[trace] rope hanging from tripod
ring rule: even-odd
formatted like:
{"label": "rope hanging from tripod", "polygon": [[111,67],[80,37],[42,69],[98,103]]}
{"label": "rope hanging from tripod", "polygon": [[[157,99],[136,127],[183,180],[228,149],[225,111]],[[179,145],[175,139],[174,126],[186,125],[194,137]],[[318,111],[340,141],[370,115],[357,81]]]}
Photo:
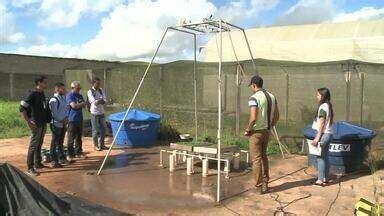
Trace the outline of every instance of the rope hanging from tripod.
{"label": "rope hanging from tripod", "polygon": [[243,66],[240,64],[235,48],[233,42],[230,32],[228,32],[228,34],[230,41],[232,49],[233,52],[236,59],[237,64],[240,69],[240,72],[239,85],[241,85],[243,81],[245,76],[246,76]]}

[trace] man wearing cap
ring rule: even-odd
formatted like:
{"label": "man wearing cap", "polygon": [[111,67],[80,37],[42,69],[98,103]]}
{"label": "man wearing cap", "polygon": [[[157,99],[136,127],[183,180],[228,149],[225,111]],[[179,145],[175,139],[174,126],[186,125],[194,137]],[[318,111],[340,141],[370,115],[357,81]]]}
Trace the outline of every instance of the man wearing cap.
{"label": "man wearing cap", "polygon": [[275,126],[279,118],[279,113],[277,105],[277,101],[274,95],[264,89],[263,88],[263,80],[259,75],[253,76],[249,85],[253,94],[249,99],[250,115],[248,125],[245,130],[244,135],[249,137],[249,148],[255,180],[255,187],[263,193],[268,192],[269,170],[267,152],[267,147],[271,129]]}
{"label": "man wearing cap", "polygon": [[80,92],[81,88],[79,81],[74,81],[70,84],[72,89],[71,92],[67,94],[66,101],[69,106],[68,113],[68,136],[67,145],[68,151],[67,160],[71,162],[74,157],[85,157],[82,150],[82,131],[83,117],[82,108],[86,106],[86,102],[85,102],[83,97]]}

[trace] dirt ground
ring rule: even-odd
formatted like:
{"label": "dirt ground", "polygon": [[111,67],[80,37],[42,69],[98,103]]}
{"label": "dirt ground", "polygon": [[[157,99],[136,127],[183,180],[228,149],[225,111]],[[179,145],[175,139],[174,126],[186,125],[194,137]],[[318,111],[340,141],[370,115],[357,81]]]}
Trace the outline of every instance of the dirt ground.
{"label": "dirt ground", "polygon": [[[96,176],[95,172],[106,152],[94,152],[90,138],[83,138],[83,149],[89,156],[85,159],[78,159],[72,164],[60,169],[43,169],[36,180],[53,192],[68,193],[124,212],[142,215],[284,215],[327,215],[353,215],[354,205],[361,196],[373,201],[373,176],[368,172],[358,172],[335,180],[333,184],[324,188],[313,186],[312,182],[316,176],[316,170],[307,167],[307,158],[303,156],[291,156],[286,159],[272,158],[270,168],[271,172],[270,193],[262,195],[257,194],[252,187],[252,174],[248,171],[232,172],[229,179],[223,178],[222,183],[223,190],[222,195],[223,200],[220,205],[214,202],[216,194],[216,176],[212,174],[206,178],[202,178],[198,166],[194,175],[188,177],[182,168],[170,175],[169,170],[158,167],[160,146],[149,148],[113,150],[111,159],[107,163],[106,169],[100,176]],[[22,170],[26,170],[26,156],[29,138],[8,139],[0,140],[0,161],[7,161]],[[374,174],[379,180],[378,184],[383,185],[384,175],[384,170],[379,170]],[[48,149],[51,137],[47,135],[43,146]],[[380,202],[384,202],[383,192],[380,190],[381,195]]]}

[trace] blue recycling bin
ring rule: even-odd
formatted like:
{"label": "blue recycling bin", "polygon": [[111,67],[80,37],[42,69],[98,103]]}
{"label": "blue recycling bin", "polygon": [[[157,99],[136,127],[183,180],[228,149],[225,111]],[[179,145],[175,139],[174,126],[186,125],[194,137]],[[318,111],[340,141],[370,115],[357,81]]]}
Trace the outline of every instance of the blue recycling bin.
{"label": "blue recycling bin", "polygon": [[[366,146],[370,144],[371,140],[376,136],[376,133],[372,130],[346,122],[335,122],[333,125],[333,138],[329,146],[328,152],[328,156],[330,167],[331,172],[336,173],[343,174],[355,171],[358,167],[362,165],[365,158],[367,154]],[[313,140],[315,137],[317,132],[310,127],[312,126],[307,126],[301,131],[307,139]],[[308,155],[309,163],[311,165],[316,165],[316,156]]]}
{"label": "blue recycling bin", "polygon": [[117,147],[147,147],[152,146],[155,142],[159,133],[161,116],[159,114],[142,111],[143,110],[131,109],[126,118],[124,119],[125,112],[120,112],[109,115],[109,120],[111,124],[113,135],[116,136],[117,131],[122,121],[123,123],[122,127],[120,131],[117,135],[116,141]]}

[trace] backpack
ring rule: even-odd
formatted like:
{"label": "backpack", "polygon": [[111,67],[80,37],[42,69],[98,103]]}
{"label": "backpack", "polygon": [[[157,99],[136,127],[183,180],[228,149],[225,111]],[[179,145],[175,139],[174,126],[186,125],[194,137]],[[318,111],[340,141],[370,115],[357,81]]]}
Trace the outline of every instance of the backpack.
{"label": "backpack", "polygon": [[[88,112],[90,112],[91,104],[89,101],[88,94],[87,92],[86,106],[86,110],[87,108]],[[96,91],[92,88],[90,88],[91,94],[92,92],[93,97],[95,97],[95,95]],[[101,95],[103,96],[103,92],[101,88],[98,89],[100,90],[98,90]]]}
{"label": "backpack", "polygon": [[[275,112],[273,116],[271,116],[272,112],[272,100],[269,94],[265,89],[262,89],[258,91],[261,91],[263,93],[266,98],[267,102],[267,116],[268,130],[269,130],[273,127],[274,127],[276,123],[274,118],[275,116]],[[275,105],[277,106],[276,102],[275,100]]]}
{"label": "backpack", "polygon": [[58,97],[54,96],[51,98],[54,98],[57,102],[57,109],[59,109],[60,103],[60,101]]}
{"label": "backpack", "polygon": [[[53,123],[53,121],[52,110],[50,110],[49,103],[48,101],[48,106],[47,106],[49,114],[48,113],[50,121],[47,123]],[[57,110],[58,110],[60,105],[60,101],[58,97],[54,96],[52,96],[51,100],[52,98],[55,99],[57,102]]]}

